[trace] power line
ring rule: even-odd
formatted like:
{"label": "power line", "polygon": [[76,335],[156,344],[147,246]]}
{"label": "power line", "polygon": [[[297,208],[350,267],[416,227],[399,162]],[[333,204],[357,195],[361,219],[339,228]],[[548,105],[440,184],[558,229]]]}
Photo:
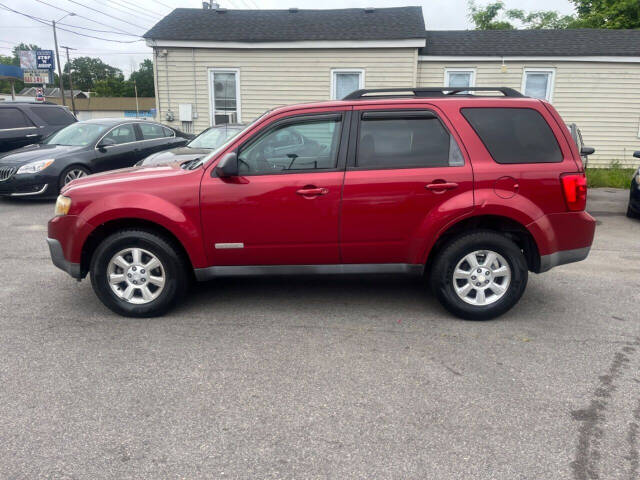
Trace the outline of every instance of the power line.
{"label": "power line", "polygon": [[[65,9],[49,3],[42,0],[35,0],[35,1],[64,12],[78,17],[99,25],[103,27],[103,23],[97,21],[90,18]],[[121,27],[112,26],[114,29],[131,36],[138,36],[120,28]],[[26,14],[22,14],[30,18],[32,17]],[[10,9],[9,10],[19,13],[14,10]]]}
{"label": "power line", "polygon": [[[150,11],[145,12],[145,11],[138,10],[132,6],[125,6],[125,9],[122,8],[122,4],[118,3],[117,0],[110,0],[110,3],[113,3],[113,5],[108,6],[113,9],[126,14],[135,18],[141,13],[148,16],[155,16],[159,17],[161,16]],[[103,4],[97,0],[92,0],[92,1],[101,5]],[[132,15],[134,11],[137,15]]]}
{"label": "power line", "polygon": [[[149,10],[139,7],[134,3],[129,0],[111,0],[111,2],[113,2],[117,4],[120,4],[128,8],[132,8],[132,9],[141,11],[143,13],[151,13],[160,17],[164,17],[166,15],[155,11],[156,10]],[[93,0],[96,1],[98,0]]]}
{"label": "power line", "polygon": [[157,3],[170,9],[173,10],[176,8],[171,6],[170,6],[164,3],[159,0],[156,0],[156,4]]}
{"label": "power line", "polygon": [[[119,43],[134,43],[142,40],[142,38],[135,40],[126,41],[122,40],[107,39],[107,38],[93,36],[77,32],[60,27],[56,27],[60,30],[68,32],[77,35],[85,37],[92,38],[104,41]],[[1,3],[0,2],[0,7],[12,12],[26,17],[49,26],[52,25],[48,21],[13,9]]]}
{"label": "power line", "polygon": [[132,26],[143,29],[145,29],[149,27],[144,27],[128,21],[127,20],[123,20],[118,17],[114,16],[102,11],[96,9],[85,5],[75,0],[66,0],[71,3],[75,4],[84,8],[101,14],[114,19],[121,22],[126,23]]}
{"label": "power line", "polygon": [[93,32],[104,33],[108,33],[118,35],[127,35],[131,36],[140,37],[139,35],[122,33],[110,30],[106,30],[94,29],[86,27],[73,25],[65,23],[56,23],[56,25],[63,25],[72,28],[77,28]]}

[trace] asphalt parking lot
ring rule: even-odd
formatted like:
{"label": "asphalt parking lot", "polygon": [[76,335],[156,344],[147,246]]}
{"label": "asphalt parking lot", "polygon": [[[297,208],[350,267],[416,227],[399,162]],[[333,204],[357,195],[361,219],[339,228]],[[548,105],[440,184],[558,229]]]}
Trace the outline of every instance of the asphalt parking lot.
{"label": "asphalt parking lot", "polygon": [[627,191],[591,190],[588,208],[599,222],[594,247],[586,262],[560,267],[544,275],[531,275],[527,292],[514,310],[497,320],[479,323],[459,320],[447,314],[416,280],[399,277],[345,278],[276,278],[220,280],[198,286],[187,302],[165,317],[154,319],[126,319],[109,312],[95,297],[88,281],[78,283],[51,265],[46,244],[46,222],[53,212],[52,203],[0,200],[0,259],[3,285],[0,291],[0,479],[191,478],[480,479],[640,479],[640,222],[625,218]]}

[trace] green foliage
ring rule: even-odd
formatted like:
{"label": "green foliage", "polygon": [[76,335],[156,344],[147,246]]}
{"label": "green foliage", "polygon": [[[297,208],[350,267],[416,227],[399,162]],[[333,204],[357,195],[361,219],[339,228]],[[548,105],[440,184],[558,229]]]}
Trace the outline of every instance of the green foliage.
{"label": "green foliage", "polygon": [[578,17],[571,25],[572,28],[598,28],[621,29],[633,29],[640,28],[640,1],[636,0],[570,0],[575,5]]}
{"label": "green foliage", "polygon": [[505,8],[504,2],[500,0],[482,7],[476,5],[474,0],[469,0],[468,6],[469,10],[469,18],[474,24],[476,30],[510,30],[515,28],[509,21],[497,19]]}
{"label": "green foliage", "polygon": [[121,70],[104,63],[99,58],[85,57],[79,57],[66,64],[64,68],[63,79],[66,87],[68,88],[68,73],[71,68],[72,70],[74,88],[83,91],[94,91],[97,82],[111,79],[121,83],[124,81],[124,76]]}
{"label": "green foliage", "polygon": [[504,2],[500,0],[481,6],[476,5],[475,0],[469,0],[469,17],[477,30],[516,29],[514,28],[535,29],[591,28],[630,29],[640,28],[640,0],[571,0],[576,9],[576,16],[568,15],[562,15],[555,11],[538,11],[526,12],[520,9],[506,9]]}
{"label": "green foliage", "polygon": [[626,189],[630,188],[631,180],[636,169],[622,168],[619,166],[619,162],[613,162],[610,168],[587,168],[586,172],[588,187],[593,188],[603,187],[616,188],[622,188]]}

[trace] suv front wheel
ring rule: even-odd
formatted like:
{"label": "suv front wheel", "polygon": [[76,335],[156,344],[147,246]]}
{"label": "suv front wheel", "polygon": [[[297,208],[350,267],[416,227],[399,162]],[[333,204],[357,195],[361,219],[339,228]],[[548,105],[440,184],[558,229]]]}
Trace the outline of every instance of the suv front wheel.
{"label": "suv front wheel", "polygon": [[189,280],[184,261],[174,246],[165,238],[149,231],[132,229],[116,232],[101,242],[93,256],[90,268],[92,286],[97,295],[104,304],[113,311],[122,315],[134,317],[149,317],[161,315],[170,309],[186,292]]}
{"label": "suv front wheel", "polygon": [[528,270],[525,258],[519,247],[508,238],[493,231],[478,231],[455,238],[443,247],[434,261],[431,271],[430,279],[433,292],[446,309],[457,316],[471,320],[485,320],[494,318],[506,312],[516,304],[524,292],[528,278]]}

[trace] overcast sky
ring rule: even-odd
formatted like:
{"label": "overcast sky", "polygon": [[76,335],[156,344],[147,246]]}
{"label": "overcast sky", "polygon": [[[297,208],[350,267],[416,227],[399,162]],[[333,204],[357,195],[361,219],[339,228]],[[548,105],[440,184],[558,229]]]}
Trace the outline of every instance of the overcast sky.
{"label": "overcast sky", "polygon": [[[10,54],[12,46],[20,42],[37,44],[45,49],[53,49],[54,45],[51,27],[21,15],[2,9],[3,5],[20,12],[43,19],[56,21],[66,14],[64,10],[76,13],[74,17],[68,16],[60,22],[60,28],[77,31],[85,34],[131,43],[118,43],[84,37],[58,29],[58,44],[78,49],[71,56],[99,56],[104,62],[122,69],[126,76],[145,58],[151,58],[151,49],[136,37],[88,30],[114,31],[140,35],[175,7],[201,8],[201,0],[0,0],[0,54]],[[467,0],[424,0],[420,2],[409,0],[325,0],[321,3],[324,8],[379,7],[422,5],[427,29],[466,29],[471,28],[467,15]],[[292,7],[307,8],[317,8],[318,0],[219,0],[220,5],[229,9],[240,8],[250,8],[279,9]],[[506,0],[507,7],[528,10],[554,9],[563,13],[573,13],[572,4],[567,0]],[[478,4],[487,4],[490,0],[477,0]],[[119,19],[105,16],[95,10],[101,11]],[[74,29],[68,26],[83,27]]]}

